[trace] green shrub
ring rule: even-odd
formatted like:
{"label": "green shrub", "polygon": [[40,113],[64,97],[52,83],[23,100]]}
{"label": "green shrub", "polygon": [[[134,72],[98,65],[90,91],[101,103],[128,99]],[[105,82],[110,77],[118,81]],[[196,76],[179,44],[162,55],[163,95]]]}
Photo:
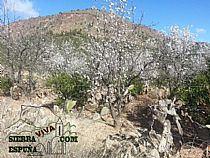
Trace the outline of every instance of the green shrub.
{"label": "green shrub", "polygon": [[183,87],[179,87],[176,92],[176,93],[184,102],[189,114],[192,116],[193,120],[194,120],[202,124],[210,124],[210,58],[206,60],[207,68],[207,70],[197,75],[193,78],[188,80],[188,82]]}
{"label": "green shrub", "polygon": [[131,83],[131,84],[135,86],[130,90],[131,94],[131,95],[136,96],[140,94],[142,92],[143,88],[143,84],[139,78],[136,78],[132,80]]}
{"label": "green shrub", "polygon": [[55,93],[58,94],[59,97],[57,99],[57,104],[61,105],[62,104],[68,99],[69,100],[73,100],[77,101],[77,105],[84,105],[84,104],[87,100],[87,90],[91,89],[90,88],[90,84],[89,79],[80,74],[74,73],[76,74],[70,75],[69,75],[65,73],[59,73],[61,74],[56,74],[51,76],[47,79],[46,84],[47,86],[52,88]]}
{"label": "green shrub", "polygon": [[8,77],[0,77],[0,89],[5,95],[9,95],[10,93],[10,89],[13,85],[13,84],[12,80]]}
{"label": "green shrub", "polygon": [[207,109],[209,108],[210,104],[210,92],[208,78],[205,74],[199,74],[193,79],[188,81],[188,83],[186,83],[186,85],[181,88],[178,89],[176,93],[182,101],[184,101],[188,110],[189,114],[194,118],[192,119],[200,123],[205,124],[210,123],[210,114]]}

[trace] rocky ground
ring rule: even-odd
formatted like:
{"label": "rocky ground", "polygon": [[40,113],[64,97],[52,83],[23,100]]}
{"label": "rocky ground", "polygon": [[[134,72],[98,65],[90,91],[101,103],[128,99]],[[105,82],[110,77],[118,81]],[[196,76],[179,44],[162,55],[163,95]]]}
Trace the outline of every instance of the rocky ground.
{"label": "rocky ground", "polygon": [[[67,153],[66,157],[69,157],[69,153],[74,157],[81,157],[81,153],[85,158],[85,154],[89,153],[93,149],[100,148],[102,145],[102,141],[105,140],[108,135],[118,133],[114,128],[110,126],[105,124],[102,120],[95,120],[90,117],[84,115],[78,116],[79,113],[75,111],[69,114],[62,114],[62,110],[52,111],[46,107],[41,107],[40,108],[41,104],[36,104],[35,102],[31,103],[30,101],[22,100],[15,101],[8,97],[1,97],[1,104],[0,108],[1,112],[1,117],[2,119],[0,123],[1,127],[0,134],[1,141],[0,150],[0,157],[5,158],[16,157],[20,155],[18,153],[14,154],[8,153],[8,148],[9,144],[11,145],[8,141],[7,137],[10,133],[15,132],[22,132],[20,135],[27,135],[21,131],[25,131],[29,130],[33,131],[29,125],[30,121],[32,122],[35,127],[42,128],[47,127],[48,123],[56,121],[60,117],[64,124],[69,123],[76,126],[75,130],[78,136],[78,143],[71,144],[67,146]],[[26,109],[21,111],[21,105],[26,105],[22,107]],[[25,156],[20,154],[23,158]],[[62,157],[66,155],[62,155]]]}
{"label": "rocky ground", "polygon": [[[23,153],[8,153],[9,146],[22,145],[25,143],[8,142],[8,136],[13,134],[16,135],[33,135],[37,138],[36,132],[42,130],[48,126],[52,126],[56,128],[56,124],[60,118],[64,126],[64,132],[67,131],[64,135],[68,136],[68,132],[72,132],[70,127],[75,124],[74,131],[78,137],[78,143],[67,143],[66,146],[65,154],[58,154],[50,155],[45,152],[44,157],[67,157],[76,158],[113,157],[125,158],[140,157],[154,158],[165,157],[159,153],[160,148],[159,145],[164,139],[162,134],[164,130],[161,131],[159,125],[153,126],[154,130],[151,129],[152,121],[152,114],[148,107],[148,106],[159,102],[146,96],[139,96],[125,107],[122,120],[123,124],[121,129],[117,130],[111,126],[112,122],[108,108],[103,108],[101,112],[96,112],[95,109],[88,106],[81,114],[75,110],[68,114],[64,114],[60,108],[56,107],[49,108],[49,106],[42,106],[48,104],[53,101],[53,97],[38,99],[21,98],[20,100],[13,100],[9,97],[0,97],[0,115],[1,119],[0,124],[0,157],[4,158],[23,157],[27,157],[27,154]],[[190,142],[189,140],[179,144],[179,151],[173,152],[167,155],[168,157],[195,158],[202,158],[204,155],[204,149],[205,143],[203,146],[195,145],[196,141],[196,138]],[[46,143],[54,135],[56,135],[56,131],[52,131],[51,134],[50,133],[39,138],[39,142]],[[174,136],[178,133],[178,129],[172,124],[172,133],[174,144],[175,144],[182,139],[177,138],[177,142]],[[52,149],[54,150],[59,150],[59,146]],[[208,137],[204,137],[205,140],[209,142]],[[166,147],[168,145],[163,143]],[[206,130],[205,133],[210,131]]]}

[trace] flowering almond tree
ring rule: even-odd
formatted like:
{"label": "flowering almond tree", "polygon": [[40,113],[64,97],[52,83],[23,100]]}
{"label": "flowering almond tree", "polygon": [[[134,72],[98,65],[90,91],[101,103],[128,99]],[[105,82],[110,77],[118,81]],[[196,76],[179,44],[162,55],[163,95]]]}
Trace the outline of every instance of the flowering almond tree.
{"label": "flowering almond tree", "polygon": [[130,11],[127,6],[127,0],[118,0],[116,1],[108,1],[109,9],[104,9],[97,13],[97,17],[93,23],[93,27],[90,27],[92,33],[89,37],[89,42],[87,46],[87,55],[86,60],[90,77],[94,82],[95,87],[105,88],[106,93],[103,99],[103,103],[107,102],[112,116],[114,120],[114,126],[119,128],[120,124],[120,118],[122,107],[122,102],[125,95],[126,90],[134,79],[139,78],[144,71],[153,61],[151,57],[151,51],[149,51],[150,40],[147,36],[142,34],[141,30],[138,26],[128,21],[132,18],[132,8]]}
{"label": "flowering almond tree", "polygon": [[83,74],[86,73],[86,65],[84,57],[85,56],[81,53],[76,51],[71,41],[67,42],[64,42],[59,46],[53,42],[47,47],[46,54],[43,58],[43,62],[45,66],[44,66],[46,71],[53,74],[56,73],[63,73],[72,74],[76,72],[77,73]]}
{"label": "flowering almond tree", "polygon": [[179,87],[184,84],[186,80],[187,80],[191,77],[196,74],[204,68],[204,66],[200,60],[199,47],[196,46],[196,42],[194,41],[194,37],[192,33],[187,29],[186,28],[182,29],[177,26],[172,26],[170,30],[169,34],[164,35],[157,41],[156,66],[155,73],[153,74],[156,74],[155,78],[159,80],[160,84],[165,86],[169,88],[170,90],[171,95],[173,95],[172,93]]}
{"label": "flowering almond tree", "polygon": [[23,81],[23,73],[28,72],[28,90],[26,94],[32,90],[33,74],[38,71],[41,67],[42,63],[42,56],[44,55],[49,39],[46,33],[48,26],[43,26],[41,22],[37,21],[36,25],[26,24],[20,22],[16,22],[16,19],[11,20],[11,17],[14,13],[10,11],[7,5],[7,0],[3,0],[0,13],[0,25],[1,23],[0,30],[0,61],[3,66],[9,71],[9,76],[12,80],[14,82],[20,85]]}

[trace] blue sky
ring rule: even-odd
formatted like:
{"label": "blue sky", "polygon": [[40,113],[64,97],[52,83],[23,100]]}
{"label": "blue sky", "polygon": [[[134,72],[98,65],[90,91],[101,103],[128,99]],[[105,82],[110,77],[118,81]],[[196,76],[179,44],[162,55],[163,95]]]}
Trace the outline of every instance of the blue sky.
{"label": "blue sky", "polygon": [[[142,12],[144,13],[143,24],[148,25],[152,25],[154,24],[153,28],[163,31],[167,31],[168,28],[173,25],[177,25],[181,27],[189,27],[192,32],[197,34],[197,41],[203,41],[210,42],[210,17],[209,19],[210,11],[210,0],[127,0],[131,3],[136,7],[135,16],[135,21],[138,22],[138,18],[140,17]],[[6,0],[16,4],[15,10],[22,18],[26,18],[36,16],[42,16],[54,14],[61,12],[64,12],[72,10],[89,8],[93,6],[97,6],[98,8],[102,8],[102,0]]]}

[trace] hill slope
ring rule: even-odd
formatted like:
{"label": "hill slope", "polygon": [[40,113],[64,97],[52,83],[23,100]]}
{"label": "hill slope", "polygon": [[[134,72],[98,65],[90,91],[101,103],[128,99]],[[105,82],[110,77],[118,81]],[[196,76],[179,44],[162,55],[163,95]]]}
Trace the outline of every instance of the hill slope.
{"label": "hill slope", "polygon": [[[31,18],[27,20],[22,20],[15,22],[11,24],[11,28],[15,30],[29,30],[40,25],[47,27],[47,31],[51,31],[54,33],[59,33],[73,31],[71,30],[85,31],[89,24],[90,25],[95,23],[98,14],[99,16],[103,12],[95,9],[88,9],[86,10],[80,10],[68,12],[60,13],[55,15],[45,16],[41,17]],[[142,32],[146,33],[146,34],[154,37],[155,36],[160,35],[160,32],[149,27],[142,25],[136,25]],[[132,25],[134,24],[128,23],[128,25]]]}

